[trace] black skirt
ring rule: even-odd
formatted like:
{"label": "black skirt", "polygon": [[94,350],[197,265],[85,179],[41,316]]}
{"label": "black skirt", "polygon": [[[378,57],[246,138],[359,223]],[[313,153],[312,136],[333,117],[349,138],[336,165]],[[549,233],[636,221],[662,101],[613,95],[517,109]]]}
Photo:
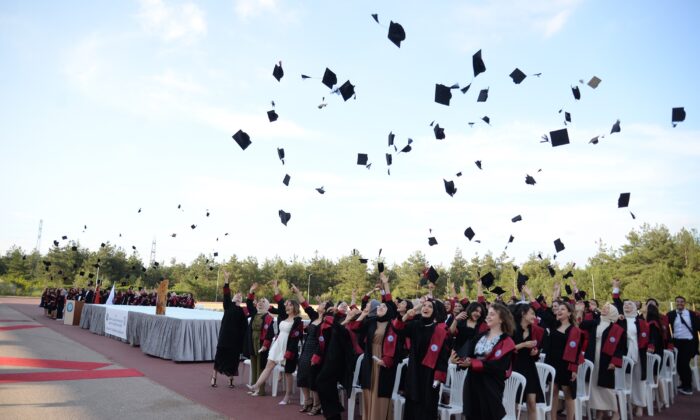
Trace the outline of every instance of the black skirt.
{"label": "black skirt", "polygon": [[227,376],[238,376],[238,367],[240,360],[240,353],[235,353],[231,348],[223,347],[217,347],[214,363],[214,368],[217,372]]}

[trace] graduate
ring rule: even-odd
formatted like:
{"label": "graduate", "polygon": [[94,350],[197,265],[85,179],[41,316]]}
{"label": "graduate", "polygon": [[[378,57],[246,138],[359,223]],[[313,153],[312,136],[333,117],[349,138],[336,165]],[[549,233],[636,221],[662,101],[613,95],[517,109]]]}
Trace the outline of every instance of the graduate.
{"label": "graduate", "polygon": [[454,339],[454,348],[459,349],[468,341],[487,331],[489,326],[484,322],[486,312],[485,307],[482,303],[476,302],[471,302],[464,311],[460,312],[455,318],[451,325],[449,330]]}
{"label": "graduate", "polygon": [[240,362],[240,358],[243,348],[243,341],[247,326],[247,317],[244,311],[240,306],[243,297],[238,293],[232,298],[229,286],[229,281],[230,273],[224,270],[223,302],[224,314],[221,323],[211,382],[212,387],[217,387],[217,372],[229,377],[229,387],[234,389],[234,376],[238,376],[238,366]]}
{"label": "graduate", "polygon": [[[269,314],[270,304],[266,298],[258,298],[255,304],[255,291],[258,287],[258,283],[253,283],[250,288],[246,301],[246,309],[250,318],[244,339],[244,356],[250,359],[251,363],[251,369],[253,381],[257,381],[263,369],[267,364],[268,351],[274,338],[273,317]],[[256,392],[248,392],[256,396],[265,396],[265,384],[264,382],[258,387]]]}
{"label": "graduate", "polygon": [[512,361],[516,351],[516,346],[511,337],[515,327],[513,316],[506,306],[500,303],[494,303],[489,307],[485,322],[490,328],[469,343],[466,357],[460,357],[457,352],[452,352],[451,361],[457,364],[460,369],[469,369],[465,381],[463,389],[463,414],[467,420],[495,420],[502,419],[506,413],[502,403],[505,381],[510,375],[512,371]]}
{"label": "graduate", "polygon": [[[535,324],[536,317],[535,312],[529,303],[519,303],[513,309],[513,315],[515,326],[513,337],[516,352],[513,370],[523,375],[526,379],[526,383],[524,397],[528,411],[528,418],[536,419],[537,413],[537,402],[544,402],[544,396],[540,383],[536,363],[539,360],[540,350],[543,344],[545,334],[545,330]],[[523,290],[528,287],[524,285]]]}

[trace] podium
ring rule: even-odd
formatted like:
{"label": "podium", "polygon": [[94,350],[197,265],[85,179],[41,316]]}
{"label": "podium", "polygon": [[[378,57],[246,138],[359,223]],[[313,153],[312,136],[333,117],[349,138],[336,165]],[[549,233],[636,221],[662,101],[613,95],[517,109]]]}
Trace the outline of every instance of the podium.
{"label": "podium", "polygon": [[70,300],[66,302],[64,314],[64,325],[71,325],[75,326],[80,324],[82,310],[85,302],[81,301]]}

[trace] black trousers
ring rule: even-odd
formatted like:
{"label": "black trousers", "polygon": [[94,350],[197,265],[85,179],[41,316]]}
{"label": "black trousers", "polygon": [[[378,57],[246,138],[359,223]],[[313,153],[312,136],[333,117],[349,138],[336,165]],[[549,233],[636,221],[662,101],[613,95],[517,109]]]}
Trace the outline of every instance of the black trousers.
{"label": "black trousers", "polygon": [[677,366],[677,371],[679,375],[681,383],[681,389],[692,390],[692,385],[691,378],[692,378],[690,366],[690,361],[696,353],[697,349],[693,349],[693,340],[689,340],[673,339],[674,346],[678,349]]}

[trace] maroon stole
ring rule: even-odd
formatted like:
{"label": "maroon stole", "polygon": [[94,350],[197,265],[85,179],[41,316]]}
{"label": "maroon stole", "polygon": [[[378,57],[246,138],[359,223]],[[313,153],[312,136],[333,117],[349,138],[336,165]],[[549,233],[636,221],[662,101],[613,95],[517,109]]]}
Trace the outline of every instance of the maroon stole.
{"label": "maroon stole", "polygon": [[477,335],[483,334],[485,332],[489,330],[489,328],[485,321],[484,323],[482,320],[481,324],[480,322],[477,329]]}
{"label": "maroon stole", "polygon": [[360,345],[355,331],[346,325],[346,328],[348,331],[353,349],[356,355],[359,355],[364,353],[364,351]]}
{"label": "maroon stole", "polygon": [[321,363],[322,357],[325,352],[325,348],[326,344],[324,335],[323,334],[327,329],[332,327],[335,316],[329,315],[323,317],[322,323],[320,324],[318,340],[319,342],[319,349],[318,353],[313,355],[311,360],[313,364],[317,364]]}
{"label": "maroon stole", "polygon": [[[446,341],[448,334],[447,328],[445,324],[436,322],[436,324],[426,353],[421,363],[425,366],[434,370],[442,347]],[[437,370],[434,371],[434,379],[444,383],[446,380],[446,372]]]}
{"label": "maroon stole", "polygon": [[579,363],[580,365],[583,361],[583,352],[579,351],[579,349],[581,342],[581,333],[580,329],[574,326],[571,326],[568,333],[565,347],[562,359],[570,363],[569,364],[568,368],[570,372],[577,372]]}
{"label": "maroon stole", "polygon": [[[303,332],[303,322],[299,319],[300,320],[295,319],[294,322],[298,324],[295,329],[294,326],[290,334],[290,338],[297,340],[302,336]],[[285,360],[292,360],[296,358],[296,353],[290,350],[286,350],[284,356]]]}
{"label": "maroon stole", "polygon": [[610,328],[610,329],[604,343],[603,343],[601,351],[612,358],[612,362],[615,366],[620,367],[622,366],[622,360],[614,356],[614,354],[620,342],[621,337],[624,332],[624,328],[623,328],[615,322]]}
{"label": "maroon stole", "polygon": [[545,330],[537,325],[534,324],[530,326],[530,339],[532,340],[536,340],[537,342],[537,347],[538,349],[542,347]]}
{"label": "maroon stole", "polygon": [[265,313],[263,320],[263,325],[261,330],[260,341],[263,347],[265,347],[269,350],[271,342],[266,339],[267,335],[267,331],[272,327],[273,320],[269,313]]}
{"label": "maroon stole", "polygon": [[638,349],[646,349],[649,343],[649,334],[650,336],[649,324],[643,319],[637,318],[636,323],[637,321],[638,343]]}
{"label": "maroon stole", "polygon": [[394,363],[394,359],[396,350],[396,346],[398,341],[398,335],[391,326],[390,322],[387,327],[383,343],[382,352],[382,359],[387,368],[391,368]]}
{"label": "maroon stole", "polygon": [[512,356],[515,349],[515,344],[511,337],[507,336],[502,339],[495,345],[491,351],[483,361],[475,358],[471,360],[471,367],[469,368],[477,372],[482,372],[484,369],[484,362],[500,360],[502,358],[506,356],[511,357],[511,361],[505,373],[505,378],[510,378],[512,371]]}

